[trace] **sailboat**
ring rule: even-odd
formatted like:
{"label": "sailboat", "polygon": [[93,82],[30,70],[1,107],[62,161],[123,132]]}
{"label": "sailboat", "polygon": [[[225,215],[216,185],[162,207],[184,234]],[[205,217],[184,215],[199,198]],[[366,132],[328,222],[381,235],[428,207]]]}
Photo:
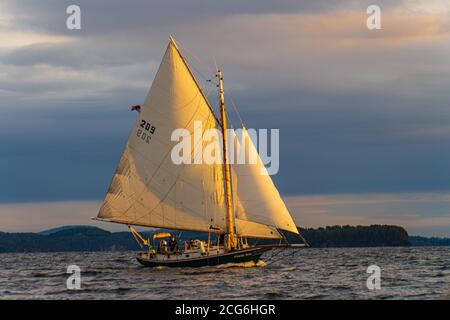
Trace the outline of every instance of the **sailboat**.
{"label": "sailboat", "polygon": [[[216,114],[174,39],[170,36],[168,46],[146,99],[139,111],[137,120],[127,142],[97,217],[93,219],[128,225],[130,231],[143,249],[136,257],[143,266],[192,267],[211,266],[228,263],[257,262],[262,254],[276,246],[288,246],[283,230],[298,234],[296,226],[269,174],[260,174],[266,169],[244,127],[242,133],[248,140],[248,149],[257,159],[256,164],[233,165],[228,161],[227,120],[223,84],[223,73],[217,69],[220,115]],[[222,163],[209,163],[175,164],[171,157],[172,149],[176,143],[171,139],[172,131],[182,128],[194,134],[195,123],[201,123],[203,129],[218,129],[223,133],[221,147]],[[158,233],[147,239],[136,230],[135,226],[208,233],[208,241],[198,241],[174,252],[167,249],[164,238],[171,236],[169,232]],[[271,239],[274,244],[268,245],[250,244],[249,239]],[[198,149],[193,144],[192,155]]]}

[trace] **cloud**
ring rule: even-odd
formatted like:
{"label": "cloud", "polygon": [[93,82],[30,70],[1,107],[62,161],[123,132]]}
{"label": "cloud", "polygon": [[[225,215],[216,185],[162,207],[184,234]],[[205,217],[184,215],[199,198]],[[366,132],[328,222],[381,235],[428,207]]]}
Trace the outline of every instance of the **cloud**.
{"label": "cloud", "polygon": [[286,203],[297,224],[306,227],[318,227],[328,225],[359,225],[382,224],[399,225],[405,227],[412,234],[450,236],[450,194],[446,193],[402,193],[400,194],[367,194],[298,196],[286,197]]}
{"label": "cloud", "polygon": [[[237,0],[211,3],[200,0],[195,0],[187,2],[182,0],[173,1],[155,0],[150,1],[140,0],[130,1],[125,7],[122,1],[118,0],[96,1],[80,0],[76,2],[82,9],[84,28],[90,32],[103,34],[113,32],[118,29],[129,31],[135,31],[144,28],[148,30],[151,27],[168,28],[175,25],[185,25],[193,21],[212,20],[222,16],[230,16],[240,14],[293,13],[326,13],[348,7],[361,7],[365,9],[371,2],[366,0],[367,5],[344,0],[334,1],[301,1],[291,0],[283,1],[282,5],[269,0],[253,0],[244,2]],[[16,1],[6,0],[2,2],[5,10],[15,17],[15,25],[32,28],[51,33],[66,33],[65,28],[61,28],[61,22],[65,22],[66,15],[65,10],[72,2],[68,0],[43,0],[38,3],[31,0]],[[391,7],[393,3],[398,5],[398,1],[382,0],[378,2],[387,7]]]}
{"label": "cloud", "polygon": [[[402,193],[401,194],[327,195],[285,197],[285,202],[297,225],[304,227],[317,227],[333,225],[354,225],[391,224],[405,227],[410,234],[429,235],[450,237],[450,193]],[[96,216],[101,205],[101,201],[94,201],[62,201],[0,204],[0,218],[2,222],[1,231],[40,231],[52,227],[64,225],[93,225],[113,231],[121,231],[126,230],[125,226],[90,220]]]}
{"label": "cloud", "polygon": [[[148,73],[154,72],[165,45],[168,34],[174,32],[179,40],[189,48],[185,50],[189,58],[198,58],[205,65],[213,67],[213,55],[226,69],[227,85],[231,90],[248,91],[251,86],[261,91],[287,89],[292,92],[300,89],[313,92],[320,88],[321,92],[350,95],[375,93],[388,97],[420,98],[437,99],[446,92],[444,83],[448,83],[448,67],[449,56],[444,53],[450,49],[448,15],[444,12],[407,12],[401,2],[383,3],[383,30],[376,32],[368,30],[365,25],[366,16],[363,4],[356,5],[350,1],[342,1],[332,5],[325,2],[315,5],[304,2],[288,2],[281,6],[274,6],[265,2],[254,7],[247,5],[225,5],[205,6],[200,10],[194,10],[192,4],[155,2],[151,3],[136,1],[134,5],[124,6],[115,1],[105,6],[100,2],[81,4],[88,26],[79,33],[68,31],[57,16],[64,4],[48,1],[41,4],[8,2],[6,8],[19,14],[14,25],[23,24],[23,28],[46,25],[44,21],[52,21],[60,23],[55,34],[71,40],[61,43],[49,43],[45,41],[19,46],[4,53],[0,58],[1,63],[22,66],[30,66],[42,64],[57,67],[73,68],[85,72],[107,73],[106,69],[120,66],[153,64]],[[52,35],[51,28],[43,30],[43,37]],[[211,69],[204,68],[206,75],[211,76]],[[440,73],[445,79],[436,79],[436,73]],[[167,13],[162,23],[160,12]],[[166,12],[181,5],[180,10]],[[134,79],[129,75],[122,83]],[[150,15],[146,20],[141,14]],[[217,29],[222,36],[217,36]],[[204,19],[197,18],[204,15]]]}
{"label": "cloud", "polygon": [[77,225],[81,224],[101,226],[101,223],[90,220],[95,217],[101,204],[99,201],[69,201],[67,202],[53,202],[18,204],[4,204],[0,205],[0,215],[2,222],[2,232],[9,232],[23,231],[38,232],[53,227],[64,225]]}
{"label": "cloud", "polygon": [[[82,11],[82,31],[70,31],[65,28],[66,8],[72,1],[3,1],[0,13],[0,146],[0,202],[96,199],[102,198],[135,117],[127,108],[144,100],[165,48],[168,34],[174,33],[202,84],[214,73],[213,56],[225,70],[226,102],[236,101],[247,127],[280,128],[280,173],[274,177],[281,192],[287,195],[309,194],[413,192],[450,190],[450,151],[448,147],[450,124],[449,94],[450,74],[449,1],[379,1],[382,11],[382,31],[370,31],[365,28],[366,8],[372,1],[285,1],[281,4],[270,1],[229,1],[211,4],[203,1],[133,1],[125,5],[122,1],[79,1]],[[230,112],[231,119],[237,125],[238,119]]]}

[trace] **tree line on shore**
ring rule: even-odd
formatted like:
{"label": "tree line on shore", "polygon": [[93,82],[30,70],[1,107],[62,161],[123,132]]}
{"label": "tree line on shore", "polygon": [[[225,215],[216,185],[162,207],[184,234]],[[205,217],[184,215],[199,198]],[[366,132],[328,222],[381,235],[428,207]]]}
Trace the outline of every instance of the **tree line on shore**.
{"label": "tree line on shore", "polygon": [[[129,232],[110,232],[96,227],[86,226],[68,226],[39,233],[10,233],[0,232],[0,253],[11,252],[50,252],[83,251],[140,250],[139,246]],[[378,225],[370,226],[330,226],[322,228],[299,228],[300,232],[312,248],[333,247],[372,247],[391,246],[450,245],[450,239],[417,237],[409,237],[405,229],[398,226]],[[196,239],[207,240],[207,234],[203,233],[174,231],[173,234],[178,236],[180,241],[189,241],[189,239]],[[293,234],[284,234],[290,243],[302,243],[301,238]],[[145,232],[143,236],[150,237],[153,232]],[[260,239],[259,243],[264,243]]]}

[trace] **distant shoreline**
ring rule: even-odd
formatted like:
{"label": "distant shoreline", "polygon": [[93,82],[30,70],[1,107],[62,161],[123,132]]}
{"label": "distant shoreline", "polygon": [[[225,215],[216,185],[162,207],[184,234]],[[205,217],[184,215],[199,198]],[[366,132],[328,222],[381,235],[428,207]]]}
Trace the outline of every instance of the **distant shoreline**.
{"label": "distant shoreline", "polygon": [[[110,232],[97,227],[87,226],[64,226],[35,233],[10,233],[0,232],[0,253],[43,252],[84,252],[107,251],[136,251],[140,248],[129,232]],[[323,228],[299,228],[300,233],[304,236],[312,248],[343,248],[378,247],[421,246],[450,246],[450,238],[430,238],[419,236],[409,236],[403,227],[384,225],[373,225],[371,226],[331,226]],[[201,239],[206,240],[208,234],[192,232],[182,232],[179,241],[186,241],[190,239]],[[291,243],[301,243],[302,241],[295,234],[285,233],[287,240]],[[265,243],[265,240],[252,240],[258,243]],[[145,232],[145,236],[150,236],[151,232]],[[176,231],[177,236],[180,231]]]}

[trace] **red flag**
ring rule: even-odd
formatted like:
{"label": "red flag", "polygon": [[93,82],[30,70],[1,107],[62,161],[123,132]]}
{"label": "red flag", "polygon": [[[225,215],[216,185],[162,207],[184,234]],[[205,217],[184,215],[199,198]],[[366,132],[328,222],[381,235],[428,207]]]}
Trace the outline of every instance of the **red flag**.
{"label": "red flag", "polygon": [[135,111],[140,112],[141,110],[141,106],[139,105],[133,105],[135,106],[131,106],[131,111]]}

